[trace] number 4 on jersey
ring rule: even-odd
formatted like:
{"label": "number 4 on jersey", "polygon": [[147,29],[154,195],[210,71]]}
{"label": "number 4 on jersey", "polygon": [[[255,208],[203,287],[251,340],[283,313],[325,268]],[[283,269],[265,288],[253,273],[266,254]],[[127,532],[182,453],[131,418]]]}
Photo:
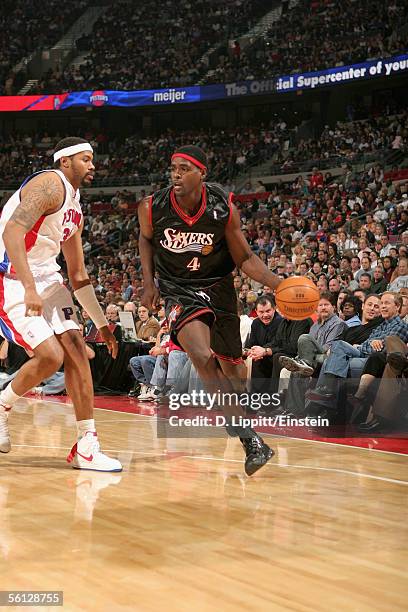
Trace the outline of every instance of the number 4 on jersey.
{"label": "number 4 on jersey", "polygon": [[187,268],[192,271],[198,271],[201,265],[198,257],[194,257],[187,265]]}

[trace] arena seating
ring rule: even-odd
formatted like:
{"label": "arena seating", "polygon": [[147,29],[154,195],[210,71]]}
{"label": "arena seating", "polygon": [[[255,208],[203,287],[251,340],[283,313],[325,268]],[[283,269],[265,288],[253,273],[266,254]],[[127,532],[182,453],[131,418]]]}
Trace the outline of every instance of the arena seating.
{"label": "arena seating", "polygon": [[61,3],[56,0],[49,0],[46,4],[40,0],[3,0],[0,18],[0,26],[2,34],[0,41],[0,95],[7,95],[13,93],[13,83],[14,77],[11,71],[18,62],[35,50],[49,47],[56,43],[86,8],[88,3],[83,0],[72,0],[67,3]]}
{"label": "arena seating", "polygon": [[[215,0],[199,0],[193,4],[188,0],[180,0],[175,8],[174,3],[154,0],[147,3],[116,2],[95,24],[92,33],[85,39],[78,41],[82,53],[89,51],[85,63],[76,68],[68,68],[62,73],[48,73],[38,85],[36,92],[58,93],[62,91],[84,89],[110,89],[129,90],[195,84],[199,76],[207,71],[207,64],[201,60],[203,56],[213,45],[225,44],[231,39],[248,30],[265,11],[265,4],[260,0],[226,0],[221,4]],[[117,44],[119,32],[121,44]]]}
{"label": "arena seating", "polygon": [[346,122],[338,122],[334,127],[326,126],[318,138],[300,140],[287,156],[280,151],[271,172],[276,173],[283,170],[288,172],[302,170],[310,170],[314,164],[322,168],[334,167],[342,163],[356,163],[363,162],[368,163],[381,162],[384,155],[392,151],[406,152],[407,146],[405,135],[408,124],[408,114],[405,108],[393,114],[388,112],[377,115],[372,115],[369,119]]}
{"label": "arena seating", "polygon": [[[96,162],[97,176],[95,184],[101,186],[114,185],[117,179],[119,184],[144,185],[168,179],[168,161],[175,148],[192,141],[206,149],[211,169],[211,178],[225,183],[256,163],[270,159],[276,154],[288,137],[288,129],[279,121],[273,121],[269,127],[237,128],[226,130],[206,130],[176,132],[169,130],[155,138],[141,137],[137,135],[121,140],[117,138],[108,139],[106,134],[87,134],[98,154]],[[0,157],[0,188],[15,186],[25,178],[29,167],[33,172],[45,167],[49,167],[53,144],[60,139],[60,135],[50,137],[47,133],[43,135],[8,136],[3,139]]]}
{"label": "arena seating", "polygon": [[339,3],[328,0],[302,0],[276,21],[266,35],[256,40],[238,54],[221,56],[218,64],[206,78],[207,82],[227,82],[258,78],[262,79],[294,72],[308,72],[396,54],[407,51],[407,33],[402,30],[402,25],[407,21],[408,7],[404,0],[394,0],[386,4],[381,0],[364,0],[357,2],[349,0]]}
{"label": "arena seating", "polygon": [[[310,172],[315,165],[322,169],[333,168],[352,163],[372,164],[380,161],[391,152],[400,152],[403,158],[407,150],[406,133],[408,126],[408,111],[397,109],[394,114],[384,113],[371,115],[368,119],[349,122],[339,122],[332,127],[326,126],[319,138],[296,140],[294,127],[275,117],[268,126],[256,126],[223,130],[192,130],[177,132],[171,129],[154,138],[136,135],[121,139],[102,132],[84,134],[91,141],[97,154],[96,161],[97,174],[94,185],[103,187],[156,184],[168,180],[168,159],[175,148],[189,142],[195,142],[206,150],[209,161],[211,179],[230,185],[238,175],[248,173],[254,165],[270,161],[270,165],[266,174],[275,175],[304,171]],[[26,177],[28,168],[33,172],[49,166],[53,146],[62,136],[58,134],[51,136],[47,133],[2,136],[0,159],[0,189],[14,188]]]}
{"label": "arena seating", "polygon": [[[81,53],[89,52],[86,62],[77,67],[54,71],[43,76],[33,93],[58,93],[71,90],[99,88],[129,90],[208,83],[227,82],[257,78],[265,79],[275,75],[301,71],[312,71],[395,54],[407,50],[407,34],[400,28],[408,19],[408,8],[405,0],[393,0],[390,4],[379,0],[363,0],[358,3],[348,0],[340,4],[326,0],[302,0],[275,22],[266,34],[250,40],[248,44],[231,44],[235,39],[249,31],[265,11],[265,5],[259,0],[229,0],[220,7],[219,3],[202,0],[192,5],[189,0],[181,0],[175,14],[170,2],[164,3],[155,0],[136,7],[130,2],[118,2],[97,21],[91,34],[79,42]],[[209,63],[201,58],[212,50]],[[117,44],[119,31],[122,44]]]}

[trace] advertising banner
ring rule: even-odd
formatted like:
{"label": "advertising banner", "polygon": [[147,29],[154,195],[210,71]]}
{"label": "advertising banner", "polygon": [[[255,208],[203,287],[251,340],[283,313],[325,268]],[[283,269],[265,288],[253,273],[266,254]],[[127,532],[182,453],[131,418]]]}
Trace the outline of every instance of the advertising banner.
{"label": "advertising banner", "polygon": [[339,66],[315,72],[290,74],[262,80],[251,80],[240,82],[199,86],[129,91],[100,90],[75,92],[60,94],[25,96],[0,96],[0,111],[23,111],[62,110],[78,107],[147,107],[167,105],[175,105],[275,93],[283,93],[313,90],[324,87],[331,87],[381,77],[386,78],[408,72],[408,53],[384,59],[377,59],[346,66]]}

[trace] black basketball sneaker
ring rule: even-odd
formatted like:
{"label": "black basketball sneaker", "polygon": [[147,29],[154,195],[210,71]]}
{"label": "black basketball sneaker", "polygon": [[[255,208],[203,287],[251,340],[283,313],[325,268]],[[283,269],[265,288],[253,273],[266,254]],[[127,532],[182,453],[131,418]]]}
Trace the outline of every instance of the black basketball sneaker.
{"label": "black basketball sneaker", "polygon": [[247,438],[240,438],[242,444],[245,450],[246,455],[245,466],[245,471],[248,476],[252,475],[267,463],[275,454],[273,450],[265,443],[261,437],[254,432],[254,436]]}

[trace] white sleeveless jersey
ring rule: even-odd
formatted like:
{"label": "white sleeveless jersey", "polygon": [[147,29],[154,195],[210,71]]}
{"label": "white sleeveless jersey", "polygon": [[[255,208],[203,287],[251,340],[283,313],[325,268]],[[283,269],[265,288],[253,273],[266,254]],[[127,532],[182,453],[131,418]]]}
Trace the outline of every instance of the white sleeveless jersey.
{"label": "white sleeveless jersey", "polygon": [[[80,227],[83,217],[80,205],[80,196],[79,189],[75,192],[72,186],[60,170],[47,170],[42,172],[55,172],[61,179],[65,188],[65,198],[62,206],[56,213],[41,216],[33,227],[25,236],[25,243],[29,267],[34,277],[53,273],[61,269],[56,260],[61,250],[61,243],[70,238]],[[41,173],[41,171],[27,178],[21,186],[6,203],[1,213],[0,224],[0,274],[14,274],[15,272],[8,257],[3,240],[3,233],[6,224],[19,204],[21,189],[35,176]]]}

